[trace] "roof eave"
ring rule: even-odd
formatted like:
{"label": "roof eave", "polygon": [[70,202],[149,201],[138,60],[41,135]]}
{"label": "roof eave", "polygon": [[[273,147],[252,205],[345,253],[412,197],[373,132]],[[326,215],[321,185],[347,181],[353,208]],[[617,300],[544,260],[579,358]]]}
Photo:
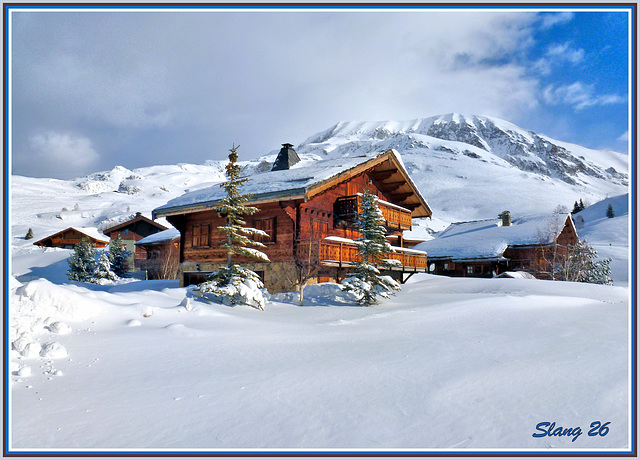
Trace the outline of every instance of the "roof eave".
{"label": "roof eave", "polygon": [[[220,203],[221,199],[169,207],[163,207],[154,209],[152,213],[154,218],[193,213],[210,210],[214,208]],[[284,199],[288,200],[305,199],[305,194],[306,190],[302,188],[292,190],[272,192],[268,192],[259,194],[255,194],[247,201],[252,205],[256,205],[271,202],[277,199]]]}

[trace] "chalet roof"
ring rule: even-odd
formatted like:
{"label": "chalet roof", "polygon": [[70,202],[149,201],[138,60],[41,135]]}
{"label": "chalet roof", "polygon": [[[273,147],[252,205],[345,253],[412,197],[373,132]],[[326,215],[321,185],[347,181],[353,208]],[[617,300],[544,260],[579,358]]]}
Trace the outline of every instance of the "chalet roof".
{"label": "chalet roof", "polygon": [[145,222],[161,230],[166,230],[167,227],[157,222],[146,217],[140,213],[137,213],[135,217],[126,221],[105,229],[103,231],[104,234],[107,235],[112,232],[125,228],[138,222]]}
{"label": "chalet roof", "polygon": [[35,245],[36,245],[48,239],[50,239],[70,230],[73,230],[86,236],[94,240],[99,241],[105,243],[109,243],[110,239],[103,234],[98,231],[97,228],[91,227],[70,227],[59,231],[43,238],[33,243]]}
{"label": "chalet roof", "polygon": [[495,260],[501,258],[507,248],[545,245],[556,239],[559,235],[568,219],[574,225],[570,216],[557,215],[530,216],[513,218],[510,226],[503,226],[501,218],[453,223],[443,231],[434,239],[417,244],[414,248],[425,251],[429,254],[429,259],[440,259],[456,261],[485,260]]}
{"label": "chalet roof", "polygon": [[[254,194],[250,201],[256,204],[284,200],[302,199],[307,200],[320,193],[366,171],[371,173],[379,189],[396,196],[395,203],[412,210],[412,217],[429,217],[432,213],[430,208],[406,170],[399,153],[393,149],[382,153],[317,161],[304,165],[299,163],[286,170],[270,171],[251,176],[249,181],[243,186],[242,193]],[[154,210],[154,217],[201,211],[214,207],[226,194],[218,184],[209,187],[189,192]]]}
{"label": "chalet roof", "polygon": [[142,239],[134,244],[142,246],[147,245],[151,245],[163,243],[174,240],[180,238],[180,233],[176,228],[172,228],[150,235]]}

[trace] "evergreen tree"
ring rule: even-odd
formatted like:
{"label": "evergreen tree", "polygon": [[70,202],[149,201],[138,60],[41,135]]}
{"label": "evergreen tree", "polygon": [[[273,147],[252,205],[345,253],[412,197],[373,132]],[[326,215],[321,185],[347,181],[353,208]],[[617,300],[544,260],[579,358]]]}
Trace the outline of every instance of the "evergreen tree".
{"label": "evergreen tree", "polygon": [[570,281],[598,284],[613,284],[610,276],[611,272],[610,265],[611,259],[597,259],[597,251],[584,240],[580,240],[574,245],[569,247],[568,254],[563,264],[563,280]]}
{"label": "evergreen tree", "polygon": [[581,198],[578,203],[578,201],[576,201],[574,202],[574,206],[571,212],[572,215],[577,213],[585,209],[585,206]]}
{"label": "evergreen tree", "polygon": [[29,228],[27,234],[25,236],[25,240],[33,239],[34,237],[34,236],[33,232],[31,228]]}
{"label": "evergreen tree", "polygon": [[226,242],[221,246],[227,250],[227,268],[232,269],[234,255],[269,261],[268,257],[260,251],[248,247],[246,246],[265,247],[263,243],[250,239],[254,237],[269,237],[267,233],[261,230],[245,227],[246,223],[242,217],[246,215],[252,215],[257,212],[258,208],[246,205],[252,194],[240,194],[240,189],[249,179],[240,177],[241,168],[237,163],[238,157],[236,145],[230,148],[229,161],[225,168],[225,172],[228,179],[219,186],[226,191],[226,197],[220,201],[220,205],[214,208],[219,215],[225,217],[227,222],[225,226],[217,228],[226,235]]}
{"label": "evergreen tree", "polygon": [[68,279],[85,282],[90,282],[94,279],[96,268],[96,259],[95,261],[96,252],[92,243],[86,238],[82,238],[81,242],[75,245],[73,254],[67,259],[70,268],[67,272]]}
{"label": "evergreen tree", "polygon": [[110,263],[110,269],[117,277],[125,277],[129,269],[128,264],[128,259],[132,253],[126,249],[120,235],[119,235],[110,242],[107,256]]}
{"label": "evergreen tree", "polygon": [[360,304],[369,306],[375,303],[377,296],[387,297],[396,293],[392,291],[400,289],[398,283],[388,277],[381,276],[376,264],[384,263],[383,256],[392,250],[391,246],[386,239],[386,231],[382,223],[383,219],[382,214],[378,206],[378,198],[365,189],[355,224],[362,236],[356,240],[361,261],[357,263],[355,273],[343,283],[346,290],[354,292],[358,298]]}
{"label": "evergreen tree", "polygon": [[107,251],[100,251],[100,254],[97,259],[95,266],[95,270],[91,282],[95,283],[99,283],[101,279],[112,280],[116,280],[118,277],[112,269],[112,264]]}
{"label": "evergreen tree", "polygon": [[207,280],[194,288],[195,292],[210,293],[229,304],[245,303],[263,310],[265,301],[260,291],[264,286],[257,274],[249,269],[233,263],[233,256],[242,256],[269,262],[268,256],[254,247],[266,247],[263,243],[251,239],[257,237],[269,237],[267,233],[258,229],[247,227],[242,217],[256,213],[259,209],[255,207],[246,205],[252,194],[241,194],[241,188],[249,179],[240,177],[241,167],[237,164],[238,156],[237,151],[238,147],[234,145],[230,150],[229,161],[225,167],[225,172],[228,180],[220,185],[225,191],[226,195],[215,209],[218,214],[226,219],[226,225],[217,228],[225,235],[225,243],[221,246],[227,250],[227,266],[220,269],[210,275]]}
{"label": "evergreen tree", "polygon": [[615,217],[615,213],[614,211],[611,203],[609,203],[609,204],[606,211],[606,216],[607,218],[611,218]]}

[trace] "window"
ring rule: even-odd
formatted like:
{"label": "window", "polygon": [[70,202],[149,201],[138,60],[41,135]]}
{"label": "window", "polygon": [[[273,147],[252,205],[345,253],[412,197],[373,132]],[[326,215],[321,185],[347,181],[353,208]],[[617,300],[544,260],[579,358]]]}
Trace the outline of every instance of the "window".
{"label": "window", "polygon": [[184,272],[183,274],[184,286],[199,284],[207,280],[205,278],[213,272],[205,271],[207,272]]}
{"label": "window", "polygon": [[473,274],[473,266],[468,266],[466,267],[467,269],[467,274]]}
{"label": "window", "polygon": [[201,224],[199,225],[194,225],[192,228],[192,247],[207,247],[211,244],[209,243],[210,225],[208,224]]}
{"label": "window", "polygon": [[449,270],[449,263],[444,263],[444,270]]}
{"label": "window", "polygon": [[276,217],[261,219],[255,219],[253,225],[254,228],[261,230],[265,232],[269,235],[268,237],[260,236],[256,236],[254,240],[264,243],[276,243]]}

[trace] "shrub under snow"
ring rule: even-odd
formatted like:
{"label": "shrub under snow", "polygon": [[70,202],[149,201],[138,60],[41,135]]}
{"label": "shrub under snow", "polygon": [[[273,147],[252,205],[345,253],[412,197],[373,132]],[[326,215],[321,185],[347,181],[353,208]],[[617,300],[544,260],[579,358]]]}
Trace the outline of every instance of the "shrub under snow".
{"label": "shrub under snow", "polygon": [[194,287],[193,292],[201,294],[206,298],[211,298],[226,305],[245,304],[263,310],[266,302],[262,290],[265,286],[255,272],[235,264],[230,267],[224,267],[211,274],[206,281]]}
{"label": "shrub under snow", "polygon": [[400,284],[389,276],[379,276],[379,272],[374,266],[369,266],[369,269],[378,273],[378,275],[373,277],[362,277],[355,275],[347,278],[342,281],[345,290],[352,293],[357,299],[357,302],[363,305],[371,305],[376,297],[388,298],[401,288]]}

